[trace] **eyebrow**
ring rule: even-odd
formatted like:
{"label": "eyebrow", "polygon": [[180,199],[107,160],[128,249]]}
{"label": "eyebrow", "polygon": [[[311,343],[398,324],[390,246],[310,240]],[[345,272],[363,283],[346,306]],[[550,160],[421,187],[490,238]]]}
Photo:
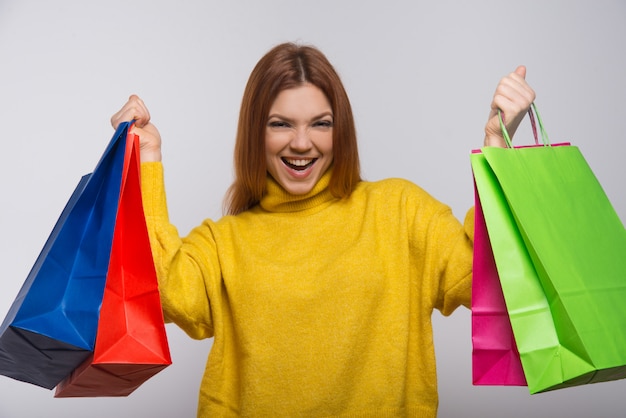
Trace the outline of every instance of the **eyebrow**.
{"label": "eyebrow", "polygon": [[[278,113],[274,113],[269,115],[268,120],[272,119],[273,118],[277,118],[293,124],[294,120],[288,117],[282,115]],[[334,121],[334,116],[332,112],[333,111],[327,111],[317,115],[310,119],[311,120],[317,120],[321,119],[325,117],[331,117]]]}

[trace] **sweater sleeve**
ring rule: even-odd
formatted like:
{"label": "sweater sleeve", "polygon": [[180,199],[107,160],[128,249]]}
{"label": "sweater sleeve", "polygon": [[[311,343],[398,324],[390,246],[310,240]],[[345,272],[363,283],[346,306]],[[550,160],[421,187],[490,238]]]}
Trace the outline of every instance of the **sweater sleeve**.
{"label": "sweater sleeve", "polygon": [[473,208],[468,211],[462,226],[448,208],[440,213],[435,222],[435,228],[433,232],[434,245],[440,259],[439,266],[439,283],[435,307],[441,311],[443,315],[450,315],[458,306],[463,305],[470,308],[471,304],[471,289],[473,248],[474,214]]}
{"label": "sweater sleeve", "polygon": [[165,321],[175,323],[193,338],[199,339],[213,337],[213,320],[211,312],[211,295],[215,295],[211,279],[220,275],[215,247],[208,221],[196,228],[186,238],[181,238],[177,230],[169,221],[164,183],[163,166],[158,162],[141,163],[141,180],[143,204],[158,281]]}
{"label": "sweater sleeve", "polygon": [[471,290],[473,255],[474,209],[468,211],[463,224],[455,217],[450,207],[442,203],[417,185],[410,183],[405,188],[405,194],[411,256],[416,267],[418,284],[422,289],[422,297],[427,300],[429,309],[437,309],[444,315],[449,315],[459,306],[471,307]]}

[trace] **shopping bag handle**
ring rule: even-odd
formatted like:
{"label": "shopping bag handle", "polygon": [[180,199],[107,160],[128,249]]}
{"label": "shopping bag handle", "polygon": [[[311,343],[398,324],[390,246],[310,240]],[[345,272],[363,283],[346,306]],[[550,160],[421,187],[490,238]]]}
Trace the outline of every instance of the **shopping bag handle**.
{"label": "shopping bag handle", "polygon": [[[532,130],[536,145],[539,145],[539,142],[537,128],[537,124],[535,120],[535,114],[539,127],[539,131],[541,132],[542,142],[544,146],[550,146],[550,142],[546,131],[539,113],[538,112],[534,101],[528,111],[528,114],[530,119]],[[504,120],[504,116],[499,108],[498,113],[500,125],[504,139],[508,148],[513,148],[512,141],[508,132],[505,126]]]}
{"label": "shopping bag handle", "polygon": [[122,174],[122,185],[126,185],[126,180],[131,162],[131,157],[134,150],[137,154],[135,161],[138,167],[140,166],[139,147],[139,136],[130,132],[136,120],[132,120],[128,122],[126,139],[125,144],[125,156],[123,169]]}

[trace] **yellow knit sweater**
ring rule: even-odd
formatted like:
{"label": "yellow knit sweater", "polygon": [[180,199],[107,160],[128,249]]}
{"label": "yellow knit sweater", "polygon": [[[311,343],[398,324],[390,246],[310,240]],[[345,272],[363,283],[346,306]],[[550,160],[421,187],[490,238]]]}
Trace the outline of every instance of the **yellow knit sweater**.
{"label": "yellow knit sweater", "polygon": [[207,219],[182,240],[168,220],[161,163],[145,163],[141,166],[144,203],[166,319],[174,322],[195,339],[214,337],[200,391],[198,416],[311,417],[375,417],[398,416],[435,417],[438,400],[431,317],[434,307],[447,316],[460,304],[470,306],[473,218],[469,213],[464,228],[447,208],[411,182],[397,179],[360,183],[348,200],[334,199],[326,188],[331,174],[327,173],[307,196],[291,196],[269,177],[267,195],[258,206],[237,216],[226,216],[216,222]]}

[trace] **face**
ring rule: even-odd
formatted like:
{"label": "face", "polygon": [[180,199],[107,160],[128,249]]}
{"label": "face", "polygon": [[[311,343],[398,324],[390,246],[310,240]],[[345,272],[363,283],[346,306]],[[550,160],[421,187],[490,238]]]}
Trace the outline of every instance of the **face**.
{"label": "face", "polygon": [[333,158],[332,134],[333,128],[333,115],[331,107],[324,93],[318,88],[310,84],[305,84],[295,88],[284,90],[279,93],[271,107],[265,134],[265,141],[267,168],[272,177],[288,192],[295,195],[300,195],[308,193],[332,164]]}

